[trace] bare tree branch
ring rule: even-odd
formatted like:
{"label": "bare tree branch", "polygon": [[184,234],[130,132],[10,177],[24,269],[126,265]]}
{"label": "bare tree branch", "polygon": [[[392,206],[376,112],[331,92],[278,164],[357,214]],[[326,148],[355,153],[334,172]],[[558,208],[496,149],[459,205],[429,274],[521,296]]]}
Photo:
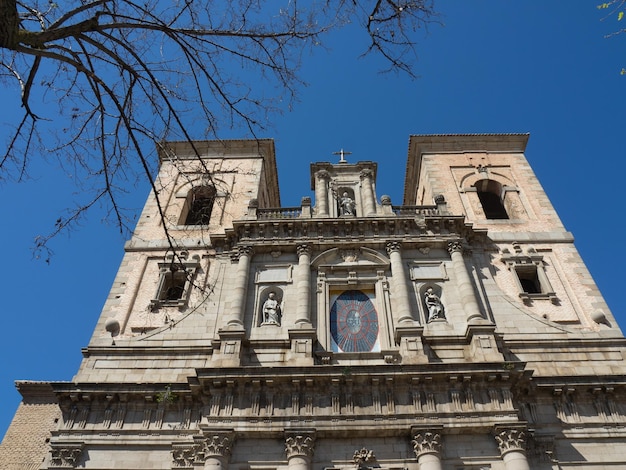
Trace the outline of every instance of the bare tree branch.
{"label": "bare tree branch", "polygon": [[[22,108],[6,138],[6,151],[0,159],[0,179],[25,177],[32,154],[53,154],[61,165],[69,165],[77,171],[76,183],[81,190],[76,206],[58,220],[50,234],[37,239],[37,250],[46,251],[49,239],[75,225],[94,204],[104,204],[118,228],[126,231],[130,213],[120,206],[119,199],[133,179],[147,180],[153,189],[161,218],[165,216],[154,181],[158,164],[156,149],[164,139],[187,140],[193,145],[194,138],[218,137],[221,128],[242,126],[253,135],[263,128],[268,116],[293,100],[302,82],[298,74],[302,52],[320,44],[326,32],[350,23],[360,24],[369,36],[369,44],[364,45],[364,54],[379,54],[387,60],[389,69],[414,75],[412,64],[416,48],[416,31],[437,20],[432,0],[314,0],[307,2],[252,0],[173,0],[169,2],[158,0],[114,0],[41,2],[37,0],[0,0],[0,84],[19,90]],[[275,85],[278,93],[267,94],[268,88],[254,86],[261,78]],[[40,105],[43,99],[57,106],[53,114]],[[162,223],[171,248],[175,253],[176,243]],[[210,172],[199,158],[200,170],[210,179]],[[205,123],[201,132],[196,123]]]}

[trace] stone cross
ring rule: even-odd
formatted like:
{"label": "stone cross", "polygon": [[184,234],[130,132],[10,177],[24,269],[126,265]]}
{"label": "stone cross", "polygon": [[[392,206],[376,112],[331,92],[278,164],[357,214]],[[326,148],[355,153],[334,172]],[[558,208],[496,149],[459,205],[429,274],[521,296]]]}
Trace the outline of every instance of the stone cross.
{"label": "stone cross", "polygon": [[343,150],[343,148],[339,150],[341,151],[335,152],[333,152],[333,155],[340,155],[340,159],[339,163],[347,163],[347,162],[344,157],[345,155],[349,155],[353,153],[352,152],[348,152]]}

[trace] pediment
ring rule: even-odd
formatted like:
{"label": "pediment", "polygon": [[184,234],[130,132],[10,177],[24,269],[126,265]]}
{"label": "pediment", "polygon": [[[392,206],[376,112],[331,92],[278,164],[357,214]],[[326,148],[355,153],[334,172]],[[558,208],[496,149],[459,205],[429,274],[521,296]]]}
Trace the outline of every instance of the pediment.
{"label": "pediment", "polygon": [[375,250],[365,247],[347,247],[345,248],[333,248],[323,252],[312,260],[311,265],[316,268],[331,267],[349,267],[353,268],[366,267],[387,267],[391,263],[388,257]]}

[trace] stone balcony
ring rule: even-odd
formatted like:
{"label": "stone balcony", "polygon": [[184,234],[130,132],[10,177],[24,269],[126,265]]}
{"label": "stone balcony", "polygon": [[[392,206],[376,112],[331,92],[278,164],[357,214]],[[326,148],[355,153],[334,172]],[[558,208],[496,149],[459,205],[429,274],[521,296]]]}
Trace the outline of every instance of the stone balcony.
{"label": "stone balcony", "polygon": [[336,217],[328,216],[317,216],[309,198],[303,197],[301,207],[259,208],[256,199],[250,202],[246,216],[242,219],[234,221],[232,230],[227,233],[231,243],[262,244],[273,243],[310,243],[334,245],[339,242],[366,243],[384,243],[391,240],[415,243],[431,243],[436,240],[447,241],[464,237],[471,227],[465,223],[465,215],[449,215],[445,199],[439,198],[436,205],[392,205],[389,197],[383,196],[377,213],[365,216],[344,215]]}

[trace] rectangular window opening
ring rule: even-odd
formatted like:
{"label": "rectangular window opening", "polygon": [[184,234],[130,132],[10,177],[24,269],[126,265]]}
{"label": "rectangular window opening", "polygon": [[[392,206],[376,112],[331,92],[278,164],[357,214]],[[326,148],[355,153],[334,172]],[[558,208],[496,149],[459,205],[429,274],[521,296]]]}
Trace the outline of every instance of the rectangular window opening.
{"label": "rectangular window opening", "polygon": [[523,268],[516,268],[516,273],[518,277],[520,284],[524,293],[529,294],[540,294],[543,292],[541,284],[536,267],[529,268],[528,266]]}
{"label": "rectangular window opening", "polygon": [[185,270],[165,273],[161,289],[159,293],[159,300],[166,302],[174,302],[182,299],[185,289],[187,279],[186,276],[187,274]]}

